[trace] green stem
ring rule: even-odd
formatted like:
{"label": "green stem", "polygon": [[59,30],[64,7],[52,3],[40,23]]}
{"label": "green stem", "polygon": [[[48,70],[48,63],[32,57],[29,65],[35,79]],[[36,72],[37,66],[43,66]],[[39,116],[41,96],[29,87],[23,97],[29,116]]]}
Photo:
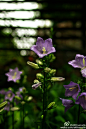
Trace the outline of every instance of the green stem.
{"label": "green stem", "polygon": [[79,124],[80,112],[80,105],[79,103],[78,114],[78,119],[77,124]]}
{"label": "green stem", "polygon": [[44,71],[44,83],[43,92],[44,90],[43,95],[43,118],[42,125],[42,129],[47,129],[46,119],[47,111],[46,113],[47,103],[47,96],[46,83],[46,76]]}
{"label": "green stem", "polygon": [[24,105],[22,105],[23,109],[22,108],[23,118],[23,122],[22,120],[23,124],[23,129],[24,129]]}
{"label": "green stem", "polygon": [[14,129],[14,110],[12,113],[12,129]]}

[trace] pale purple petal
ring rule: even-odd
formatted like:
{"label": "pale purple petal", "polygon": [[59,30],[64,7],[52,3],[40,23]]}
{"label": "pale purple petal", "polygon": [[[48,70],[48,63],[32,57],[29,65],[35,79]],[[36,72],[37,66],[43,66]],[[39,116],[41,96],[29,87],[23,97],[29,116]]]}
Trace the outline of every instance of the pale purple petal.
{"label": "pale purple petal", "polygon": [[32,85],[32,89],[34,89],[34,90],[40,86],[41,84],[41,82],[37,83]]}
{"label": "pale purple petal", "polygon": [[81,70],[81,72],[82,76],[86,78],[86,68],[85,68]]}
{"label": "pale purple petal", "polygon": [[78,98],[75,103],[78,104],[80,104],[85,111],[86,109],[86,92],[85,92],[81,93],[81,94]]}
{"label": "pale purple petal", "polygon": [[62,100],[62,103],[65,107],[65,112],[74,105],[72,103],[74,102],[71,100],[59,98]]}

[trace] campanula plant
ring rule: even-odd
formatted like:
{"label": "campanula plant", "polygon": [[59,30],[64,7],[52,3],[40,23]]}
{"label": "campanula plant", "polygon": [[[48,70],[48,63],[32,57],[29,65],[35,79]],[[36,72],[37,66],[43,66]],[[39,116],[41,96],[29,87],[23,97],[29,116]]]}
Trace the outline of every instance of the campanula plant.
{"label": "campanula plant", "polygon": [[52,53],[56,52],[56,49],[53,47],[52,40],[51,38],[46,39],[45,41],[40,37],[38,37],[37,40],[36,45],[33,45],[31,48],[31,50],[35,52],[38,56],[39,57],[36,61],[36,63],[35,63],[28,61],[27,60],[27,64],[31,66],[36,69],[41,69],[41,73],[37,73],[36,75],[36,79],[34,80],[34,84],[32,85],[32,89],[36,90],[38,88],[41,90],[42,94],[42,115],[40,116],[42,119],[40,128],[43,129],[47,129],[48,127],[47,121],[46,117],[47,119],[47,114],[48,110],[52,109],[55,105],[55,102],[50,102],[50,103],[49,105],[48,98],[48,90],[53,86],[50,86],[54,83],[52,82],[58,81],[62,81],[66,79],[62,77],[56,77],[54,76],[56,72],[56,69],[53,69],[48,66],[50,66],[50,62],[52,62],[55,58],[55,57]]}

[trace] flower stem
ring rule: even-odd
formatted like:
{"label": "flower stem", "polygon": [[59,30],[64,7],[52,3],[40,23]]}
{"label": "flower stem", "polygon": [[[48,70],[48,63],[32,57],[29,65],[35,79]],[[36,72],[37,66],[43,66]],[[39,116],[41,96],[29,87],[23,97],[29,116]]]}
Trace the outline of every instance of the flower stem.
{"label": "flower stem", "polygon": [[14,110],[12,113],[12,129],[14,129]]}
{"label": "flower stem", "polygon": [[47,96],[46,83],[46,73],[44,71],[44,83],[43,92],[44,90],[43,95],[43,118],[42,125],[42,129],[47,129],[46,118],[47,113],[46,109],[47,105]]}
{"label": "flower stem", "polygon": [[23,109],[22,110],[23,118],[22,123],[23,121],[23,129],[24,129],[24,105],[22,105]]}
{"label": "flower stem", "polygon": [[78,117],[77,124],[79,124],[79,120],[80,114],[80,105],[79,103],[78,113]]}

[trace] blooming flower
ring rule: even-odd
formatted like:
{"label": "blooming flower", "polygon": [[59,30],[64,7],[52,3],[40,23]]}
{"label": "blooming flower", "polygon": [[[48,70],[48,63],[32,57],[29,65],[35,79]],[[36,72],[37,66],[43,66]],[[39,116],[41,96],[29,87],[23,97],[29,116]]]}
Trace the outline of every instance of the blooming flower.
{"label": "blooming flower", "polygon": [[79,84],[75,83],[71,81],[68,85],[63,85],[65,88],[66,89],[65,96],[71,96],[75,99],[76,99],[78,95],[81,90]]}
{"label": "blooming flower", "polygon": [[48,56],[47,55],[56,51],[52,44],[52,40],[53,39],[49,38],[44,41],[41,37],[38,37],[37,40],[36,45],[33,45],[31,48],[31,50],[35,52],[40,58],[43,58],[44,56]]}
{"label": "blooming flower", "polygon": [[78,98],[75,103],[78,104],[80,104],[85,111],[86,109],[86,92],[82,92],[80,96]]}
{"label": "blooming flower", "polygon": [[74,105],[72,100],[64,99],[60,98],[62,101],[62,103],[65,107],[65,112]]}
{"label": "blooming flower", "polygon": [[67,63],[71,65],[75,68],[81,68],[86,67],[86,56],[80,55],[81,54],[76,54],[75,60],[70,61]]}
{"label": "blooming flower", "polygon": [[6,92],[5,95],[5,100],[7,100],[12,101],[15,95],[11,90],[10,90]]}
{"label": "blooming flower", "polygon": [[41,84],[41,82],[37,83],[32,85],[32,89],[34,89],[34,90],[40,86]]}
{"label": "blooming flower", "polygon": [[17,67],[13,70],[14,69],[9,69],[9,72],[4,75],[8,76],[8,81],[14,81],[15,82],[20,79],[20,74],[22,74],[22,71],[19,71]]}

